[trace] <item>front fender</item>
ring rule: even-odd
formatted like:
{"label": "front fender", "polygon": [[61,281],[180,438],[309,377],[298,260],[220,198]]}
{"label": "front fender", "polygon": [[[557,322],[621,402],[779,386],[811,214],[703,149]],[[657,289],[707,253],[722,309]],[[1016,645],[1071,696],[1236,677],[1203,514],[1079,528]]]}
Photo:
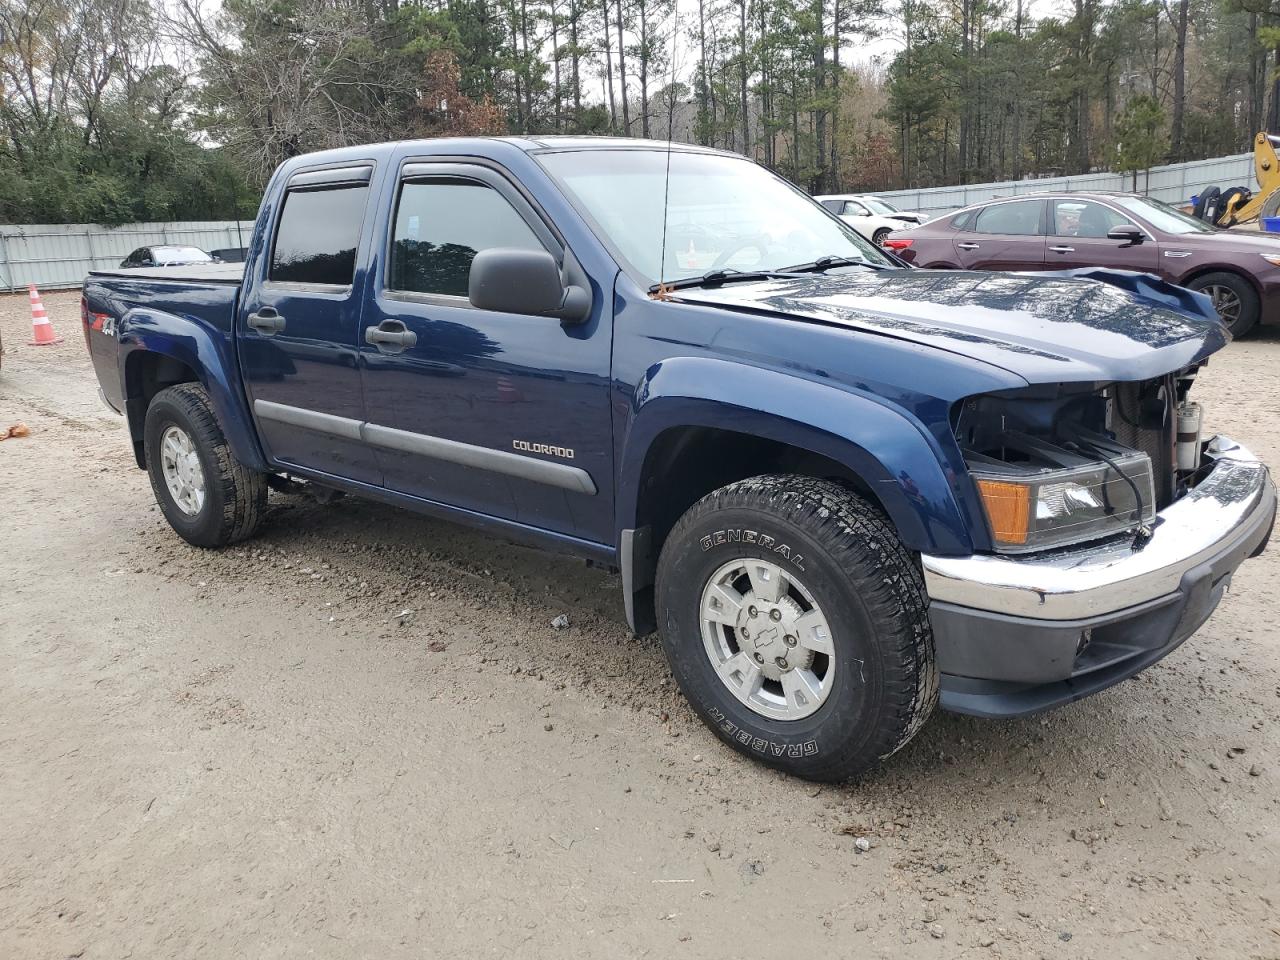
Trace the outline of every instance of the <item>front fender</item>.
{"label": "front fender", "polygon": [[136,445],[142,440],[147,401],[142,389],[141,374],[144,355],[166,357],[189,368],[208,393],[216,415],[233,454],[244,466],[264,472],[269,468],[260,448],[240,383],[232,341],[229,337],[197,320],[149,308],[134,308],[126,312],[118,322],[118,362],[130,431]]}
{"label": "front fender", "polygon": [[966,557],[976,549],[972,531],[984,529],[967,488],[959,483],[955,456],[926,431],[920,420],[880,398],[848,387],[824,383],[773,370],[709,358],[676,358],[653,365],[636,392],[622,453],[618,498],[619,530],[636,527],[643,467],[651,445],[666,429],[707,426],[762,437],[827,457],[847,467],[872,489],[906,546],[916,551]]}

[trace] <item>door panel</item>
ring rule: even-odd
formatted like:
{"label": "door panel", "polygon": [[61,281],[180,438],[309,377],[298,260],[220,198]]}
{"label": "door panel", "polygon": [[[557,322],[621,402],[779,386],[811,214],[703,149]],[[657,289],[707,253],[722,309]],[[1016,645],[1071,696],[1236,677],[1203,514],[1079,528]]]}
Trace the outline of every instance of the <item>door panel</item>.
{"label": "door panel", "polygon": [[1159,267],[1158,245],[1148,237],[1144,243],[1134,244],[1108,239],[1106,234],[1113,226],[1137,226],[1131,220],[1109,207],[1092,201],[1065,198],[1049,201],[1049,224],[1050,234],[1046,248],[1046,269],[1063,269],[1096,266],[1156,273]]}
{"label": "door panel", "polygon": [[389,230],[385,276],[362,323],[368,337],[379,340],[381,330],[403,331],[411,336],[392,343],[361,343],[368,422],[366,430],[390,489],[586,539],[609,543],[612,536],[612,439],[608,392],[610,329],[602,303],[585,324],[565,326],[555,319],[473,309],[466,296],[470,262],[478,251],[496,247],[549,250],[570,269],[578,269],[525,199],[496,172],[478,165],[413,164],[418,173],[404,180]]}
{"label": "door panel", "polygon": [[957,259],[963,268],[987,270],[1032,270],[1045,269],[1045,238],[1043,234],[1043,217],[1044,203],[1041,199],[998,203],[981,209],[975,218],[971,229],[957,232],[953,241]]}
{"label": "door panel", "polygon": [[359,368],[360,284],[356,282],[356,260],[368,205],[371,165],[346,170],[294,175],[284,198],[272,248],[262,267],[261,282],[250,285],[238,319],[240,361],[260,435],[270,458],[283,465],[295,465],[367,483],[379,484],[382,476],[373,456],[358,434],[365,410]]}

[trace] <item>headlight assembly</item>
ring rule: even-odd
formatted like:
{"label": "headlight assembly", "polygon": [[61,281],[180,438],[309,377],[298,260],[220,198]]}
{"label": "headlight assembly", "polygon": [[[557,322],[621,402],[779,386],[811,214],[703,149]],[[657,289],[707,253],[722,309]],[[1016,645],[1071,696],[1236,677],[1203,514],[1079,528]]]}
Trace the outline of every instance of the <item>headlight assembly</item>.
{"label": "headlight assembly", "polygon": [[1066,468],[1052,469],[1002,463],[998,469],[987,464],[975,465],[971,471],[983,503],[996,549],[1002,552],[1024,552],[1100,538],[1138,527],[1153,520],[1156,508],[1151,461],[1145,453],[1130,453]]}

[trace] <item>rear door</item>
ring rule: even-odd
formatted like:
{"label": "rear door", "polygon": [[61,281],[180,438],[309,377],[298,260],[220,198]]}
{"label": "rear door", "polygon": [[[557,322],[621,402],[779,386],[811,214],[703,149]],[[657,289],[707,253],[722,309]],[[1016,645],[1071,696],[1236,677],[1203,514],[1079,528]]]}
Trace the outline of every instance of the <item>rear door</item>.
{"label": "rear door", "polygon": [[1044,214],[1045,202],[1041,198],[998,202],[982,208],[968,222],[969,228],[956,233],[953,242],[957,258],[963,268],[987,270],[1044,270],[1045,258]]}
{"label": "rear door", "polygon": [[[611,333],[607,304],[598,304],[587,322],[568,326],[555,319],[477,309],[468,300],[469,269],[475,254],[496,247],[548,251],[562,264],[562,274],[589,288],[589,281],[548,220],[521,190],[497,168],[453,159],[409,158],[401,168],[385,236],[379,239],[380,268],[362,327],[368,430],[389,489],[596,542],[608,542],[613,535],[611,414],[608,397]],[[384,342],[388,330],[402,342]]]}
{"label": "rear door", "polygon": [[1049,237],[1046,249],[1046,269],[1062,269],[1095,266],[1155,273],[1159,267],[1159,251],[1152,237],[1144,230],[1145,241],[1140,244],[1108,239],[1107,232],[1115,226],[1132,226],[1142,229],[1132,219],[1101,203],[1077,198],[1057,198],[1049,201]]}
{"label": "rear door", "polygon": [[360,247],[367,237],[373,161],[319,169],[304,168],[290,177],[275,221],[270,248],[254,263],[255,279],[248,284],[237,322],[240,362],[260,436],[270,458],[278,463],[372,484],[381,484],[381,475],[373,455],[360,438],[359,427],[365,416],[358,360],[363,271],[357,269]]}

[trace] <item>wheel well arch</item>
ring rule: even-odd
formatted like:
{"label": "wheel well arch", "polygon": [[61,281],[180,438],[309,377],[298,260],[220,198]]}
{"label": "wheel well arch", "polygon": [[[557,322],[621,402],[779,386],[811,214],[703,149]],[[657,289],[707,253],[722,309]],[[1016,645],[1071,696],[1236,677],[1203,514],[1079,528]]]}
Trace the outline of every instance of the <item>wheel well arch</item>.
{"label": "wheel well arch", "polygon": [[125,359],[124,381],[126,413],[137,464],[141,469],[146,467],[146,459],[143,435],[147,409],[156,395],[163,389],[181,383],[199,381],[195,370],[185,362],[169,355],[148,350],[133,350]]}
{"label": "wheel well arch", "polygon": [[635,633],[642,636],[656,629],[653,589],[658,557],[667,538],[681,516],[707,494],[737,481],[768,474],[792,474],[836,481],[852,489],[888,516],[888,511],[871,484],[850,467],[826,455],[782,441],[721,427],[701,426],[673,426],[657,435],[646,451],[640,473],[633,530],[623,530],[620,555],[627,620]]}
{"label": "wheel well arch", "polygon": [[649,526],[657,549],[680,517],[705,495],[728,484],[755,476],[774,473],[787,473],[835,480],[850,487],[886,511],[870,484],[844,464],[825,455],[792,444],[721,427],[683,426],[668,428],[654,439],[644,456],[636,508],[636,526]]}
{"label": "wheel well arch", "polygon": [[1237,277],[1247,282],[1261,302],[1262,294],[1261,286],[1253,276],[1233,265],[1227,264],[1201,266],[1182,277],[1178,282],[1180,286],[1188,286],[1196,280],[1208,275],[1216,273],[1226,273]]}

